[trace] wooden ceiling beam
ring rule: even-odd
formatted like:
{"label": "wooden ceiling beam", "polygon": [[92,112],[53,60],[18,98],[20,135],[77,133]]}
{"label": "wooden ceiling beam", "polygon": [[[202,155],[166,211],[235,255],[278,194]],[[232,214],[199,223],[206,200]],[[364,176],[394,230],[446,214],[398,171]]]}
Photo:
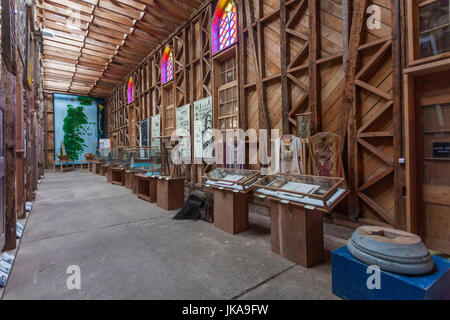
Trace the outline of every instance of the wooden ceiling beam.
{"label": "wooden ceiling beam", "polygon": [[75,19],[80,20],[86,22],[91,22],[92,18],[92,17],[89,13],[89,15],[78,12],[61,7],[52,5],[47,3],[43,3],[39,4],[40,3],[36,2],[36,6],[38,9],[46,11],[55,13],[69,17],[72,19]]}

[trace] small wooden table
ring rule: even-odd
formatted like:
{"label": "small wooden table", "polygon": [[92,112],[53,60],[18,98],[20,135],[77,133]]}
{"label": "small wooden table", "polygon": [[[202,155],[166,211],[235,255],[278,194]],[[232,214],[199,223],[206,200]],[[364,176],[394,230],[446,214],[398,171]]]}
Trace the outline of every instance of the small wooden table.
{"label": "small wooden table", "polygon": [[305,267],[310,267],[317,264],[323,260],[323,251],[324,247],[323,236],[323,216],[321,212],[316,210],[310,210],[303,207],[290,204],[285,204],[278,201],[271,201],[270,213],[271,219],[271,243],[272,251],[280,255]]}
{"label": "small wooden table", "polygon": [[107,177],[107,173],[109,165],[108,164],[104,164],[104,163],[100,165],[100,175],[103,176]]}
{"label": "small wooden table", "polygon": [[337,204],[347,196],[348,192],[343,178],[332,178],[313,176],[278,174],[265,177],[255,185],[255,192],[259,197],[270,200],[271,230],[271,243],[272,251],[305,267],[310,267],[319,263],[323,260],[324,243],[323,236],[323,213],[330,213]]}
{"label": "small wooden table", "polygon": [[140,198],[147,201],[152,203],[157,202],[157,192],[158,194],[157,184],[158,178],[154,176],[148,176],[144,174],[140,173],[142,174],[136,174],[135,176],[137,180],[138,189],[137,193],[139,198]]}
{"label": "small wooden table", "polygon": [[157,206],[161,208],[169,211],[181,208],[184,204],[184,183],[185,179],[184,177],[178,178],[162,177],[158,177],[157,182]]}
{"label": "small wooden table", "polygon": [[251,170],[224,168],[218,168],[202,176],[204,186],[214,190],[214,226],[222,230],[231,234],[236,234],[249,230],[248,215],[248,193],[251,189],[251,186],[257,181],[260,174],[260,171]]}
{"label": "small wooden table", "polygon": [[110,167],[109,170],[110,171],[109,174],[110,182],[113,184],[121,186],[125,186],[125,169],[118,167]]}
{"label": "small wooden table", "polygon": [[95,174],[100,174],[100,169],[102,165],[102,162],[100,161],[94,161],[92,164],[92,172]]}
{"label": "small wooden table", "polygon": [[216,188],[214,191],[214,226],[231,234],[236,234],[249,230],[248,219],[248,193],[244,192],[237,192],[226,189],[221,190]]}

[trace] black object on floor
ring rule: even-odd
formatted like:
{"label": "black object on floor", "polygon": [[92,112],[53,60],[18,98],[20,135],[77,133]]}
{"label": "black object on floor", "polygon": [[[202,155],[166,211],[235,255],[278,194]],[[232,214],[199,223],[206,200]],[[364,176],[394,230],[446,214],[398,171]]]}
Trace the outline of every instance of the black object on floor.
{"label": "black object on floor", "polygon": [[177,213],[173,219],[178,220],[201,220],[209,222],[213,222],[212,215],[212,203],[213,205],[212,196],[203,196],[194,192],[194,193],[190,194],[187,200],[181,210]]}

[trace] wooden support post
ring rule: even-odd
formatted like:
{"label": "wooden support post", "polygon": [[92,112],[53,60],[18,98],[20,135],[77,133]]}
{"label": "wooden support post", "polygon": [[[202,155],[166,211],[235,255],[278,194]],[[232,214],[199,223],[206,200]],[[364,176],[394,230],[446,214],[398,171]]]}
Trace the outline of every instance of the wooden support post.
{"label": "wooden support post", "polygon": [[16,92],[16,209],[18,218],[22,219],[26,218],[25,203],[24,190],[25,192],[24,171],[24,133],[23,135],[24,118],[23,87],[23,83],[22,79],[23,75],[23,67],[21,62],[19,58],[17,65]]}
{"label": "wooden support post", "polygon": [[280,0],[280,46],[281,52],[280,56],[281,60],[281,88],[282,110],[282,130],[283,134],[289,134],[289,124],[290,96],[288,87],[287,72],[288,59],[287,55],[287,51],[286,22],[286,0]]}
{"label": "wooden support post", "polygon": [[309,106],[311,114],[311,133],[314,134],[321,130],[320,94],[320,81],[317,60],[320,56],[320,1],[312,0],[308,0],[309,20],[309,77],[310,84],[309,91]]}
{"label": "wooden support post", "polygon": [[5,244],[3,250],[11,250],[16,248],[16,196],[15,192],[16,188],[15,184],[16,166],[16,99],[16,95],[15,91],[16,87],[16,77],[5,69],[3,65],[2,65],[4,77],[2,80],[5,90],[4,127],[5,157],[6,166],[5,171],[5,187],[6,191],[5,212]]}
{"label": "wooden support post", "polygon": [[244,23],[245,19],[244,10],[245,10],[243,0],[239,0],[238,3],[238,37],[238,79],[239,99],[238,97],[239,105],[239,123],[241,128],[246,131],[248,127],[247,107],[246,100],[245,87],[247,70],[246,65],[246,50],[244,30]]}
{"label": "wooden support post", "polygon": [[393,87],[392,91],[393,101],[393,118],[394,122],[393,129],[394,133],[393,137],[394,157],[394,226],[398,229],[406,229],[405,202],[403,195],[403,175],[402,173],[404,169],[399,162],[399,160],[403,152],[402,147],[403,134],[402,129],[402,116],[403,116],[401,108],[402,102],[402,53],[401,46],[402,38],[401,34],[402,26],[402,17],[400,13],[400,2],[395,0],[391,0],[391,21],[395,21],[392,27],[392,44],[393,66]]}
{"label": "wooden support post", "polygon": [[264,96],[264,90],[262,69],[261,62],[261,55],[258,55],[258,45],[257,40],[258,36],[255,31],[253,26],[254,22],[253,9],[253,0],[245,0],[246,7],[245,11],[246,17],[246,22],[249,38],[250,45],[252,49],[252,53],[253,61],[255,61],[255,65],[256,87],[258,99],[259,129],[270,129],[271,127],[269,113],[266,100]]}
{"label": "wooden support post", "polygon": [[[355,78],[358,65],[359,48],[361,40],[361,35],[365,19],[365,13],[367,5],[367,0],[358,1],[354,4],[351,28],[345,74],[346,82],[344,97],[344,110],[342,122],[339,133],[343,140],[348,132],[347,140],[348,152],[348,177],[347,177],[350,193],[348,198],[349,216],[352,219],[357,219],[359,216],[359,177],[358,156],[357,125],[356,95],[357,93],[355,86]],[[341,151],[343,149],[344,143],[342,143]]]}

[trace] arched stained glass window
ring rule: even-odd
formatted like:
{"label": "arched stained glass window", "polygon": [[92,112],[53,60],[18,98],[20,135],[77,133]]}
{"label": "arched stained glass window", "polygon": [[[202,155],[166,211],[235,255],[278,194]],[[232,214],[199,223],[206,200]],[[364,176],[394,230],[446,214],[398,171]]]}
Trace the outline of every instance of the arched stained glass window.
{"label": "arched stained glass window", "polygon": [[218,4],[216,12],[214,16],[213,23],[212,31],[213,49],[213,54],[228,47],[232,45],[237,42],[237,21],[236,8],[232,0],[220,0]]}
{"label": "arched stained glass window", "polygon": [[174,74],[173,67],[173,57],[172,52],[168,46],[166,46],[163,54],[161,68],[161,78],[162,84],[163,84],[172,80],[173,80],[173,72]]}
{"label": "arched stained glass window", "polygon": [[133,79],[131,76],[128,83],[127,95],[128,97],[128,104],[133,103],[135,98],[135,93]]}

